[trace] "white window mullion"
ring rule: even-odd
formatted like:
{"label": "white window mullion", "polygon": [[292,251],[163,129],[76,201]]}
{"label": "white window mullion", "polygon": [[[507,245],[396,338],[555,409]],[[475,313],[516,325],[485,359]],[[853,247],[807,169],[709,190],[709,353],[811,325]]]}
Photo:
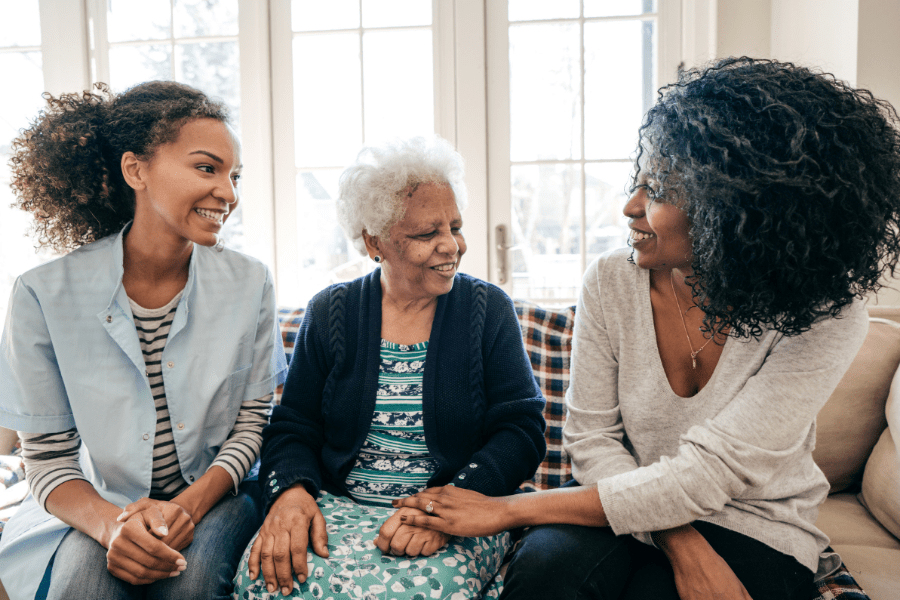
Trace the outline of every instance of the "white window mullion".
{"label": "white window mullion", "polygon": [[297,216],[295,151],[294,147],[293,36],[291,25],[291,3],[278,0],[271,0],[269,4],[269,24],[271,51],[272,128],[272,153],[274,205],[275,256],[274,260],[277,284],[278,303],[296,305],[300,296],[300,284],[301,270],[298,266],[299,248],[297,237]]}
{"label": "white window mullion", "polygon": [[256,0],[239,0],[239,52],[241,85],[242,161],[244,165],[241,184],[241,196],[244,207],[242,212],[244,227],[244,250],[263,261],[274,271],[276,264],[275,197],[274,189],[273,132],[270,53],[268,44],[260,42],[269,39],[269,7],[267,3]]}
{"label": "white window mullion", "polygon": [[57,0],[50,2],[45,0],[40,2],[40,10],[42,58],[45,90],[56,96],[62,93],[76,93],[90,88],[90,74],[89,47],[86,23],[84,0]]}

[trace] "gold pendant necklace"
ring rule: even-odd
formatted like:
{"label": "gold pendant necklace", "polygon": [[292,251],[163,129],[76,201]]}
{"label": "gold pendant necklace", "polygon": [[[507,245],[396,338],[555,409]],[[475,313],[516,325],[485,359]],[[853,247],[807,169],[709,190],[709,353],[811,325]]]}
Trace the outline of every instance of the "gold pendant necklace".
{"label": "gold pendant necklace", "polygon": [[714,337],[713,335],[705,344],[695,351],[693,348],[686,325],[685,319],[680,307],[680,303],[677,297],[674,284],[674,269],[670,273],[670,282],[675,299],[679,314],[681,318],[685,334],[691,351],[690,355],[692,360],[692,368],[697,369],[697,355],[711,342]]}

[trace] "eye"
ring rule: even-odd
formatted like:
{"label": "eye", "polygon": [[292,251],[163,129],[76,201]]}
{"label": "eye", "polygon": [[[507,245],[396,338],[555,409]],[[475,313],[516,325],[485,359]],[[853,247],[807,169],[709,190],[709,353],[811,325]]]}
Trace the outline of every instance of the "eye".
{"label": "eye", "polygon": [[451,228],[451,231],[454,235],[461,234],[461,227],[455,227]]}
{"label": "eye", "polygon": [[416,237],[427,240],[433,238],[436,233],[436,231],[432,231],[427,233],[417,235]]}
{"label": "eye", "polygon": [[206,173],[214,173],[214,167],[210,165],[201,165],[196,168]]}
{"label": "eye", "polygon": [[242,175],[241,173],[237,173],[232,175],[232,180],[236,182],[237,182],[241,179]]}

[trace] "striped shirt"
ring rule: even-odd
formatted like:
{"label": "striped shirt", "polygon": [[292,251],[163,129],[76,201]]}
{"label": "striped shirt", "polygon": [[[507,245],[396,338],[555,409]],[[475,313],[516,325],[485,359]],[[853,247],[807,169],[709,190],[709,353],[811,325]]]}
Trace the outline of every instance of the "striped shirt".
{"label": "striped shirt", "polygon": [[372,424],[354,465],[345,482],[350,493],[361,503],[390,506],[392,499],[421,492],[437,469],[437,462],[430,456],[425,439],[422,406],[422,382],[428,341],[409,346],[396,344],[382,339],[376,405]]}
{"label": "striped shirt", "polygon": [[[129,300],[146,367],[146,373],[156,408],[156,425],[153,453],[153,473],[149,497],[166,500],[172,499],[190,486],[182,475],[173,437],[161,367],[162,355],[182,293],[178,293],[166,306],[156,309],[146,309]],[[72,428],[64,432],[51,434],[20,434],[27,477],[32,492],[42,507],[46,508],[46,499],[55,487],[67,481],[85,478],[77,460],[81,441],[76,429]],[[218,465],[231,475],[235,490],[257,460],[262,442],[261,431],[268,421],[272,398],[270,394],[262,398],[245,401],[242,405],[234,427],[210,467]]]}

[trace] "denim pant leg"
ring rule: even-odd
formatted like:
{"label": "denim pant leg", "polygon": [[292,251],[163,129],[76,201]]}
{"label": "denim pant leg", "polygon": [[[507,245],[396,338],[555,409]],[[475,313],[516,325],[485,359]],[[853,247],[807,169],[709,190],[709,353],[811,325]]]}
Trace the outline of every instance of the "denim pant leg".
{"label": "denim pant leg", "polygon": [[532,528],[526,532],[510,563],[505,579],[501,599],[508,600],[560,598],[573,599],[589,598],[604,599],[619,598],[629,582],[631,575],[641,562],[644,551],[641,543],[628,536],[615,536],[609,527],[596,528],[571,525],[547,525]]}
{"label": "denim pant leg", "polygon": [[233,590],[233,579],[240,559],[245,548],[262,523],[262,497],[258,482],[254,480],[241,483],[237,497],[227,493],[211,511],[206,515],[195,529],[193,542],[182,551],[188,566],[179,577],[162,580],[146,586],[148,600],[180,600],[192,598],[215,599],[231,599]]}
{"label": "denim pant leg", "polygon": [[71,600],[77,598],[89,598],[99,600],[138,600],[144,596],[141,587],[132,585],[111,575],[107,569],[106,549],[92,538],[81,532],[71,528],[63,539],[55,554],[51,568],[49,587],[46,598],[50,600]]}

